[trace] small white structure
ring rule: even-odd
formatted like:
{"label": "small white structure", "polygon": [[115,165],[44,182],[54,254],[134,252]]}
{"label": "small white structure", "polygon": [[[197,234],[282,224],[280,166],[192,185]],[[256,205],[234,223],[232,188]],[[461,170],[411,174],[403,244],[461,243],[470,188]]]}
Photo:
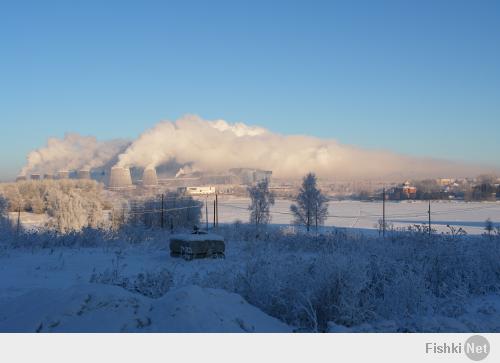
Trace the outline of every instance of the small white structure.
{"label": "small white structure", "polygon": [[178,191],[185,194],[190,195],[202,195],[215,194],[217,189],[213,186],[203,186],[201,187],[184,187],[178,188]]}

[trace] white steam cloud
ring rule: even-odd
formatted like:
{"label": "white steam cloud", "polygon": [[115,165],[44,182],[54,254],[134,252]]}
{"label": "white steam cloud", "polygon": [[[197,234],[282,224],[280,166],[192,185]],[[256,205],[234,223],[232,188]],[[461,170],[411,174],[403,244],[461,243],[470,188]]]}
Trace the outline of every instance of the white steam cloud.
{"label": "white steam cloud", "polygon": [[287,136],[274,133],[262,128],[249,126],[241,123],[231,124],[223,120],[207,121],[195,116],[186,116],[174,122],[163,121],[146,131],[120,155],[117,166],[126,167],[156,167],[162,164],[174,161],[193,170],[220,172],[237,167],[255,168],[273,170],[273,176],[281,178],[297,178],[309,171],[315,172],[318,176],[326,178],[396,178],[454,176],[465,176],[482,171],[469,165],[445,161],[402,156],[391,152],[369,150],[343,145],[332,139],[324,139],[306,136]]}
{"label": "white steam cloud", "polygon": [[95,137],[87,136],[83,136],[74,133],[70,133],[61,138],[49,138],[46,146],[29,153],[27,157],[28,162],[21,171],[19,175],[26,175],[30,173],[55,173],[62,170],[79,170],[97,168],[105,165],[115,158],[126,149],[130,142],[122,140],[98,141]]}
{"label": "white steam cloud", "polygon": [[90,169],[103,166],[109,166],[116,161],[116,166],[145,168],[156,167],[173,162],[181,166],[177,175],[195,171],[214,172],[224,172],[232,168],[253,168],[271,170],[276,178],[299,178],[309,171],[315,172],[319,177],[339,179],[369,179],[400,180],[404,178],[449,177],[469,176],[491,171],[481,167],[448,161],[404,156],[392,152],[364,149],[341,144],[334,140],[307,136],[289,136],[277,134],[260,127],[249,126],[242,123],[229,123],[222,120],[208,121],[195,116],[186,116],[176,121],[163,121],[146,131],[132,143],[122,140],[100,141],[93,137],[87,137],[76,134],[67,134],[63,139],[49,138],[47,146],[31,152],[28,156],[28,164],[23,168],[21,175],[32,173],[54,173],[60,170]]}

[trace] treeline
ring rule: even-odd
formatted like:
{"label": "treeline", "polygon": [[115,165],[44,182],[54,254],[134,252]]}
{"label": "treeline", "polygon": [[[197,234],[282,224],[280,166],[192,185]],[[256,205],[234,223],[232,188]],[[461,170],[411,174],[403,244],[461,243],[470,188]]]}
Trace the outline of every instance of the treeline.
{"label": "treeline", "polygon": [[63,233],[70,231],[79,231],[86,227],[97,228],[102,227],[104,222],[103,211],[107,207],[102,196],[102,185],[92,180],[45,180],[41,181],[29,181],[5,184],[0,185],[0,193],[7,201],[7,211],[12,212],[30,212],[40,214],[46,214],[50,217],[46,226]]}
{"label": "treeline", "polygon": [[128,225],[141,226],[148,228],[192,228],[200,223],[202,203],[191,198],[173,193],[163,194],[163,202],[161,196],[143,199],[129,200],[119,198],[115,200],[106,199],[102,184],[92,180],[44,180],[40,181],[28,181],[4,184],[0,184],[0,208],[2,212],[27,212],[39,214],[45,214],[49,217],[45,226],[60,233],[78,232],[86,228],[111,228],[115,230]]}
{"label": "treeline", "polygon": [[[436,179],[414,180],[410,183],[412,187],[416,187],[416,193],[406,195],[400,188],[394,188],[399,192],[391,194],[391,188],[387,188],[386,192],[389,199],[398,200],[408,199],[423,200],[444,200],[455,199],[469,201],[491,201],[500,200],[500,187],[499,180],[494,176],[484,175],[472,180],[460,180],[449,185],[441,185]],[[356,200],[367,201],[378,200],[382,199],[382,190],[372,192],[366,191],[360,191],[354,194],[350,195],[350,199]]]}
{"label": "treeline", "polygon": [[500,197],[500,186],[495,176],[480,176],[473,182],[469,182],[463,181],[450,186],[441,186],[436,180],[430,179],[431,180],[414,181],[413,184],[417,189],[416,196],[416,200],[443,200],[452,198],[455,199],[462,199],[466,201],[494,201]]}

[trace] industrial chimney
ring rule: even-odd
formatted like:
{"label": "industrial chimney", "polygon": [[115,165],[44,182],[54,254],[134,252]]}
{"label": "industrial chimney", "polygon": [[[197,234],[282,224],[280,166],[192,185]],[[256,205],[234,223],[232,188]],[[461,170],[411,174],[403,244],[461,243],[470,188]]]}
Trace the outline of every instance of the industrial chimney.
{"label": "industrial chimney", "polygon": [[62,170],[57,173],[58,179],[68,179],[69,177],[69,171]]}
{"label": "industrial chimney", "polygon": [[130,170],[127,168],[117,167],[113,167],[111,170],[109,185],[109,189],[125,189],[133,187],[131,177]]}
{"label": "industrial chimney", "polygon": [[77,175],[78,179],[89,179],[91,178],[90,174],[90,170],[86,169],[82,169],[77,172]]}
{"label": "industrial chimney", "polygon": [[158,185],[158,181],[156,172],[155,168],[151,167],[149,167],[144,170],[143,175],[142,185],[145,187],[154,187]]}

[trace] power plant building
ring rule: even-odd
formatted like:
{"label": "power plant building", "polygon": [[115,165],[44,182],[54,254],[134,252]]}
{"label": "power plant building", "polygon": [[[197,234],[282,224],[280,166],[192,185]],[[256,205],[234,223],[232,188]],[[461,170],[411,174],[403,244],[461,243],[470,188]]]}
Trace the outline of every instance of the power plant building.
{"label": "power plant building", "polygon": [[272,175],[272,171],[268,171],[264,170],[247,168],[234,168],[229,170],[230,173],[239,178],[240,184],[251,185],[259,182],[263,180],[268,180],[270,183]]}
{"label": "power plant building", "polygon": [[82,169],[77,172],[77,178],[80,179],[91,179],[90,170],[86,169]]}
{"label": "power plant building", "polygon": [[134,187],[132,183],[131,175],[130,173],[130,169],[121,167],[112,167],[111,171],[109,183],[109,188],[113,190],[117,190],[130,189]]}
{"label": "power plant building", "polygon": [[154,187],[158,186],[158,180],[156,170],[155,168],[146,168],[143,173],[142,184],[145,187]]}
{"label": "power plant building", "polygon": [[70,175],[69,171],[61,170],[62,171],[58,171],[57,175],[58,179],[68,179],[69,177],[69,173]]}

